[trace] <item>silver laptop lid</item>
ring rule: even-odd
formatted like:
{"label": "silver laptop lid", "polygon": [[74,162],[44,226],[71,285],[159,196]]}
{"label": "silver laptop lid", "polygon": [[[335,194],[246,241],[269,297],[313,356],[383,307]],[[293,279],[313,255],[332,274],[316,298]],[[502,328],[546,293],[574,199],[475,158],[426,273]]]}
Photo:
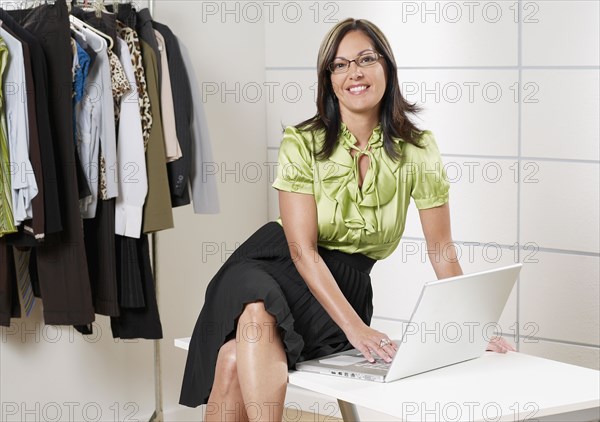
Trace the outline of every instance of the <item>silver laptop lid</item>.
{"label": "silver laptop lid", "polygon": [[497,324],[522,267],[520,263],[505,267],[429,282],[424,285],[410,320],[404,330],[401,343],[385,381],[391,381],[422,372],[478,357],[484,352],[491,338],[500,330]]}

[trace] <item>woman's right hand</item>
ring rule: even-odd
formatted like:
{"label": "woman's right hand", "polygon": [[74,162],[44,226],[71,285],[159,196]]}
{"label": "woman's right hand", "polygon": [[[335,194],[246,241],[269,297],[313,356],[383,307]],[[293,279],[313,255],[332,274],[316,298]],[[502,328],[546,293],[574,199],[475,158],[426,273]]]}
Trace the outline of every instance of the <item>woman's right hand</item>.
{"label": "woman's right hand", "polygon": [[348,339],[351,344],[362,353],[369,362],[374,362],[375,355],[390,363],[397,350],[397,345],[385,334],[376,330],[375,330],[363,323],[358,326],[354,326],[345,332]]}
{"label": "woman's right hand", "polygon": [[280,190],[279,195],[279,204],[284,233],[297,270],[308,286],[313,295],[335,322],[341,327],[351,344],[361,352],[369,362],[374,362],[377,355],[389,363],[394,355],[397,347],[385,334],[370,328],[362,321],[343,294],[323,259],[316,253],[318,244],[317,209],[314,195]]}

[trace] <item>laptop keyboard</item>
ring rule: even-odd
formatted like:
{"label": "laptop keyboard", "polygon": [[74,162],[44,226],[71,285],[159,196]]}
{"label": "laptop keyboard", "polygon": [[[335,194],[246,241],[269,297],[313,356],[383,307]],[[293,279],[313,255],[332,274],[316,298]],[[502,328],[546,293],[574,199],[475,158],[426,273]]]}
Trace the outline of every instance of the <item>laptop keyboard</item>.
{"label": "laptop keyboard", "polygon": [[[362,368],[381,369],[382,369],[386,371],[390,368],[391,362],[387,362],[382,359],[378,357],[373,356],[373,357],[376,361],[372,363],[367,360],[366,361],[357,363],[356,366],[358,366]],[[357,356],[362,356],[362,354],[358,354]]]}
{"label": "laptop keyboard", "polygon": [[391,363],[386,362],[382,359],[376,359],[374,363],[371,363],[367,361],[358,363],[355,365],[359,367],[372,368],[384,370],[389,370]]}

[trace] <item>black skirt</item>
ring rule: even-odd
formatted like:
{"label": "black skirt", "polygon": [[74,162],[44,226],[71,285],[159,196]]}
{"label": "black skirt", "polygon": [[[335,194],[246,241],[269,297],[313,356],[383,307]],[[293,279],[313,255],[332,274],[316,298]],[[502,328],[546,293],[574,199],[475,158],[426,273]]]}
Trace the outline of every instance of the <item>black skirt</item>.
{"label": "black skirt", "polygon": [[[179,404],[194,407],[207,403],[214,379],[216,361],[220,347],[228,340],[235,337],[238,319],[247,303],[263,301],[267,311],[275,316],[278,330],[283,341],[289,369],[293,369],[297,362],[323,356],[352,348],[345,335],[314,297],[295,267],[294,258],[302,251],[295,251],[291,254],[283,229],[277,222],[269,222],[260,228],[233,253],[209,283],[206,291],[205,302],[194,329],[189,349]],[[361,254],[350,254],[318,247],[319,253],[331,272],[347,300],[366,324],[370,324],[373,311],[372,302],[372,289],[369,274],[376,260]],[[268,334],[269,326],[251,330],[251,335]]]}

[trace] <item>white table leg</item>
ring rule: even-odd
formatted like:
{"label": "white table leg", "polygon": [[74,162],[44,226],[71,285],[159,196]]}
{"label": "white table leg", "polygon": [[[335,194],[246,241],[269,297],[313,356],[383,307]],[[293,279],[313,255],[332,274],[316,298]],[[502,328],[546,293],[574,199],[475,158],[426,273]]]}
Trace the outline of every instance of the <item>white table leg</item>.
{"label": "white table leg", "polygon": [[356,406],[354,403],[351,403],[338,399],[338,403],[343,422],[359,422],[360,420]]}

